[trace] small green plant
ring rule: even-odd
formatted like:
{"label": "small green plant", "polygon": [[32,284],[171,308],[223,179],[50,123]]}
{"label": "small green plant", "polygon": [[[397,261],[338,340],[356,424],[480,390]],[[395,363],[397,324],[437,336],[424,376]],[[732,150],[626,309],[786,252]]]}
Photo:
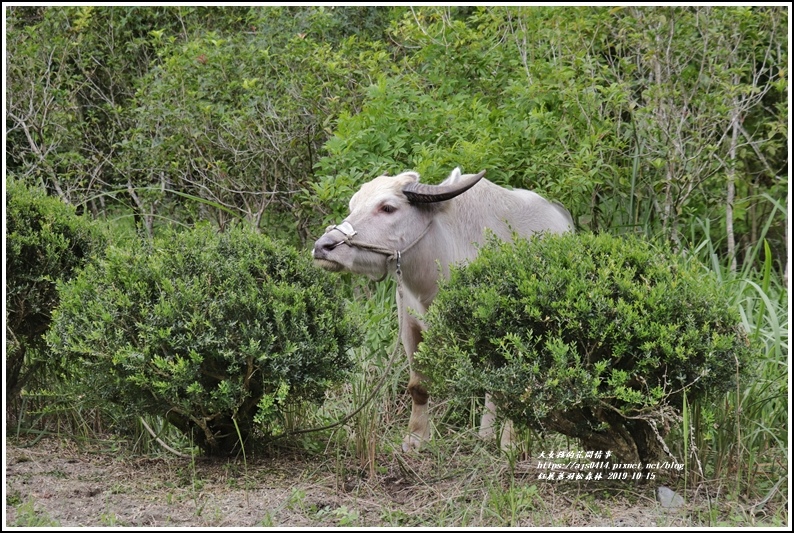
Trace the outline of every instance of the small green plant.
{"label": "small green plant", "polygon": [[349,509],[344,505],[343,505],[333,511],[332,514],[336,517],[338,521],[338,525],[343,526],[357,526],[359,522],[360,516],[357,510],[353,509]]}
{"label": "small green plant", "polygon": [[334,509],[330,510],[326,508],[321,509],[317,513],[318,518],[322,518],[326,516],[330,516],[335,520],[337,525],[345,527],[353,527],[357,526],[360,518],[358,511],[354,509],[349,509],[345,504]]}
{"label": "small green plant", "polygon": [[494,486],[489,490],[488,501],[488,511],[491,513],[506,526],[515,526],[519,525],[519,518],[531,512],[536,505],[536,501],[542,501],[539,496],[537,486],[533,485],[525,486],[518,486],[511,482],[510,486],[506,490],[500,486]]}
{"label": "small green plant", "polygon": [[88,266],[74,281],[60,286],[61,302],[48,339],[56,355],[81,362],[86,370],[80,385],[100,403],[106,401],[125,406],[130,415],[150,414],[163,416],[209,455],[228,455],[250,437],[268,438],[284,431],[283,414],[286,406],[299,401],[321,402],[328,387],[342,378],[351,366],[347,351],[358,337],[332,280],[296,251],[253,231],[238,228],[219,234],[207,225],[180,233],[173,231],[153,242],[109,248],[104,258]]}
{"label": "small green plant", "polygon": [[17,506],[15,519],[11,525],[18,527],[60,527],[60,522],[54,519],[47,513],[36,508],[35,501],[32,497]]}
{"label": "small green plant", "polygon": [[271,528],[277,526],[273,515],[270,511],[266,511],[259,523],[259,527],[266,527]]}
{"label": "small green plant", "polygon": [[105,526],[112,527],[123,525],[119,520],[116,514],[112,510],[108,510],[105,512],[101,513],[99,519],[101,524]]}
{"label": "small green plant", "polygon": [[8,492],[6,496],[6,506],[16,507],[22,503],[21,494],[18,490],[13,490],[15,491]]}
{"label": "small green plant", "polygon": [[291,490],[290,495],[285,505],[286,508],[290,510],[297,509],[303,509],[305,505],[306,493],[303,489],[293,487]]}
{"label": "small green plant", "polygon": [[620,461],[645,464],[657,460],[664,446],[661,440],[680,413],[684,391],[690,401],[708,391],[729,391],[752,351],[735,310],[729,305],[722,286],[695,261],[685,261],[660,251],[640,239],[584,233],[520,240],[513,245],[492,240],[469,266],[454,269],[425,318],[429,327],[417,359],[433,382],[434,390],[464,398],[490,390],[499,409],[514,422],[538,430],[552,430],[581,440],[588,450],[610,450]]}

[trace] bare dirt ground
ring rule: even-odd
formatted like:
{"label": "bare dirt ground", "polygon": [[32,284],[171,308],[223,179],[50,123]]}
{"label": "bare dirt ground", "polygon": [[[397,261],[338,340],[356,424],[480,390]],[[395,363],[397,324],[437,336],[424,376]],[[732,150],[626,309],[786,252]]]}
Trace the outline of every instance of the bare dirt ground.
{"label": "bare dirt ground", "polygon": [[[168,455],[136,458],[114,450],[106,443],[88,446],[48,437],[32,445],[5,440],[5,526],[246,527],[302,526],[306,527],[429,526],[589,526],[682,527],[704,524],[705,503],[697,503],[697,494],[681,509],[663,509],[655,500],[656,485],[637,486],[538,481],[530,461],[517,463],[511,474],[505,461],[484,466],[481,460],[474,467],[465,456],[438,458],[432,452],[406,455],[397,452],[379,455],[374,477],[348,463],[355,463],[349,458],[287,456],[241,460],[194,460]],[[730,511],[717,511],[718,524],[731,525],[718,517]]]}

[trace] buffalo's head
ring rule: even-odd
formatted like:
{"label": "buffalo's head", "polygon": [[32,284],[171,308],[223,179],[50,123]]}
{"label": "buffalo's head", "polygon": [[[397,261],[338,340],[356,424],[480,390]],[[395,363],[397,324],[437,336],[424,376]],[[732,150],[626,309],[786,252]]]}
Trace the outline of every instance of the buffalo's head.
{"label": "buffalo's head", "polygon": [[417,172],[405,172],[395,176],[380,176],[365,184],[352,197],[349,205],[350,213],[342,223],[328,227],[323,235],[315,243],[312,253],[313,259],[318,266],[330,271],[346,271],[366,275],[374,279],[382,278],[388,271],[390,257],[411,247],[426,234],[443,204],[473,187],[485,174],[485,170],[475,175],[463,175],[457,167],[441,185],[420,184]]}

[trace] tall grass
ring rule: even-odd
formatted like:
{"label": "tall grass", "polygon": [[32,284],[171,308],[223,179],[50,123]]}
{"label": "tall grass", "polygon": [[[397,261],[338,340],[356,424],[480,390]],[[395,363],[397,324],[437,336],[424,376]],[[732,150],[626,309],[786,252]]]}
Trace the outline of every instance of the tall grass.
{"label": "tall grass", "polygon": [[332,423],[361,408],[346,424],[334,430],[325,446],[334,446],[338,457],[353,455],[361,471],[373,477],[377,468],[376,454],[381,447],[394,445],[383,436],[387,434],[396,439],[391,430],[403,422],[401,401],[406,397],[404,384],[407,379],[407,359],[398,338],[398,328],[395,297],[396,283],[391,279],[377,284],[353,277],[353,288],[347,311],[362,325],[364,334],[361,345],[350,350],[355,366],[346,384],[328,396],[324,405],[315,413],[316,417],[312,426]]}
{"label": "tall grass", "polygon": [[[738,310],[749,341],[756,347],[757,356],[734,390],[720,396],[714,395],[691,406],[690,425],[682,431],[684,455],[688,455],[688,482],[702,485],[713,495],[727,491],[733,496],[756,500],[760,498],[786,500],[787,494],[772,494],[785,485],[779,482],[788,475],[788,432],[789,422],[788,381],[788,344],[789,340],[788,291],[781,283],[780,276],[773,273],[772,256],[767,243],[762,238],[757,246],[748,250],[741,270],[732,273],[717,252],[717,244],[711,239],[708,222],[698,221],[698,231],[705,235],[698,245],[691,248],[695,256],[726,285],[731,296],[731,302]],[[703,465],[701,470],[693,467],[693,462]]]}
{"label": "tall grass", "polygon": [[354,443],[354,450],[360,466],[371,477],[375,476],[377,464],[376,455],[384,426],[392,424],[393,405],[399,393],[397,387],[406,359],[399,344],[396,315],[395,282],[391,280],[383,283],[358,285],[353,302],[364,326],[364,343],[352,351],[357,370],[351,375],[348,411],[352,411],[366,402],[377,386],[381,387],[376,394],[353,419],[348,438]]}

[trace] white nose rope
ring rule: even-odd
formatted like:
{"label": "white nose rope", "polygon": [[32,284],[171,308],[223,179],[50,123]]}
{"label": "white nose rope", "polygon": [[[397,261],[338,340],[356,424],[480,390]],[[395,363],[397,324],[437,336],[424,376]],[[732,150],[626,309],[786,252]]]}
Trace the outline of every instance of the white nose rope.
{"label": "white nose rope", "polygon": [[358,233],[353,228],[351,224],[347,221],[343,221],[342,224],[331,227],[329,231],[335,229],[341,232],[345,237],[344,239],[336,243],[333,247],[334,248],[346,243],[350,245],[350,240]]}

